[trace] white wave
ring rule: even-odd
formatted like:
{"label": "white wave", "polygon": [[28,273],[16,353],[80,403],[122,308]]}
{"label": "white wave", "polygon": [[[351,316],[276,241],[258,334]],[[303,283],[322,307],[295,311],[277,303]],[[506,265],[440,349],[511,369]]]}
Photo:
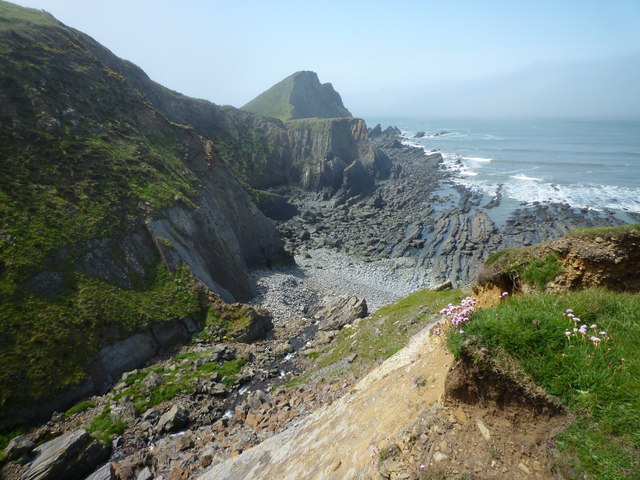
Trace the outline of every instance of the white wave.
{"label": "white wave", "polygon": [[464,160],[482,163],[488,163],[492,161],[492,159],[490,158],[480,157],[476,157],[462,156],[461,158]]}
{"label": "white wave", "polygon": [[543,180],[535,177],[531,177],[523,174],[516,174],[518,175],[513,175],[509,177],[516,180],[518,180],[530,182],[540,182]]}

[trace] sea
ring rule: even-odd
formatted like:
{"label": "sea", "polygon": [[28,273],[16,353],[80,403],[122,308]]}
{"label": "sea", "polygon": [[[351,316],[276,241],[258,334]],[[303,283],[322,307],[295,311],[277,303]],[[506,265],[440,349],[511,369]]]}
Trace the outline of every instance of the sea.
{"label": "sea", "polygon": [[640,121],[507,120],[411,120],[366,118],[370,128],[381,122],[382,128],[397,126],[403,133],[403,142],[423,148],[427,152],[440,151],[444,160],[443,167],[452,173],[452,182],[493,197],[500,188],[505,206],[515,208],[520,205],[551,202],[568,204],[573,207],[600,211],[611,210],[624,221],[632,223],[640,212]]}

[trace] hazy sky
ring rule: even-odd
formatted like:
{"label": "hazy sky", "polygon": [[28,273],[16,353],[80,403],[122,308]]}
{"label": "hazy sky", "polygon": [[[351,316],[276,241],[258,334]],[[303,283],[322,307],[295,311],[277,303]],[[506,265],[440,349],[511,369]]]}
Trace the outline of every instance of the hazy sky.
{"label": "hazy sky", "polygon": [[389,91],[420,92],[432,86],[463,83],[479,78],[507,76],[537,66],[627,57],[640,52],[640,0],[469,1],[457,0],[377,2],[373,0],[272,1],[218,0],[21,0],[15,3],[49,11],[66,24],[87,33],[118,55],[141,66],[151,78],[172,89],[221,104],[242,105],[278,81],[298,70],[315,70],[323,82],[332,82],[354,114],[365,115],[369,105],[374,112],[376,98]]}

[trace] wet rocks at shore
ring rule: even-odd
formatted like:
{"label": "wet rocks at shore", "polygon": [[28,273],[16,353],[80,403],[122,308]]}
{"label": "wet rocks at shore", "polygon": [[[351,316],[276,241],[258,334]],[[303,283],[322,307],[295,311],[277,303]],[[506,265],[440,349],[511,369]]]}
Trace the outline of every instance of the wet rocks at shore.
{"label": "wet rocks at shore", "polygon": [[376,191],[367,196],[353,197],[342,203],[324,199],[315,194],[298,190],[289,191],[289,200],[301,213],[277,225],[289,248],[306,261],[313,251],[326,250],[373,263],[391,259],[402,260],[403,265],[411,264],[413,283],[424,287],[450,280],[456,286],[467,285],[473,279],[488,256],[501,249],[539,243],[559,236],[576,227],[607,226],[621,223],[613,213],[573,208],[565,204],[542,204],[524,205],[512,212],[501,211],[496,217],[494,211],[501,207],[502,193],[500,188],[490,200],[480,193],[454,183],[450,173],[442,166],[443,158],[439,152],[430,152],[408,145],[397,145],[398,137],[380,134],[374,142],[394,161],[395,177],[378,183]]}

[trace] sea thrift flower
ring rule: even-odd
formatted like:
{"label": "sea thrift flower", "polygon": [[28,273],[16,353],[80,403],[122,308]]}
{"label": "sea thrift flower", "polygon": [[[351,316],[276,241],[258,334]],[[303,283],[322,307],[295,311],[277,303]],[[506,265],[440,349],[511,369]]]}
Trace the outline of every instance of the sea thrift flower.
{"label": "sea thrift flower", "polygon": [[570,331],[565,331],[565,335],[568,337],[572,336],[572,332]]}
{"label": "sea thrift flower", "polygon": [[597,329],[597,325],[595,324],[593,324],[589,327],[593,330],[596,330]]}
{"label": "sea thrift flower", "polygon": [[579,329],[579,332],[584,335],[586,334],[587,326],[583,324]]}
{"label": "sea thrift flower", "polygon": [[600,331],[599,334],[600,336],[605,337],[607,336],[607,333],[604,331]]}
{"label": "sea thrift flower", "polygon": [[597,337],[593,336],[591,336],[590,339],[596,346],[597,347],[601,341],[601,339]]}
{"label": "sea thrift flower", "polygon": [[571,308],[567,308],[569,309],[566,309],[566,313],[567,315],[571,315],[573,314],[573,310]]}

